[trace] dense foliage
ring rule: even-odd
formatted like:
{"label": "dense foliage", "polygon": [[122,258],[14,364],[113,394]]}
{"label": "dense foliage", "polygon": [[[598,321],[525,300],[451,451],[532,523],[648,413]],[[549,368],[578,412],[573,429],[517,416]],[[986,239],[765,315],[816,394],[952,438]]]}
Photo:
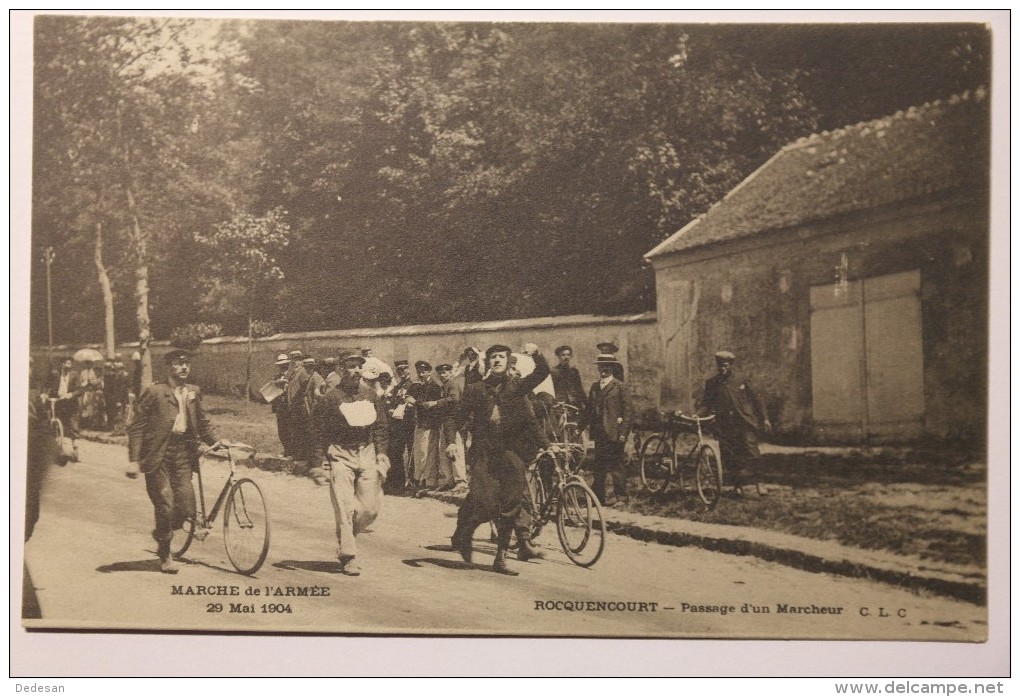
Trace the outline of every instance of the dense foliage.
{"label": "dense foliage", "polygon": [[[965,25],[843,27],[434,23],[232,22],[60,17],[37,19],[33,244],[38,261],[45,246],[54,246],[55,339],[59,342],[97,340],[103,333],[103,308],[90,251],[92,225],[102,219],[114,289],[119,339],[136,338],[138,265],[147,264],[153,337],[168,338],[172,328],[194,322],[220,323],[226,334],[245,334],[253,321],[288,331],[585,313],[623,313],[654,308],[654,283],[642,254],[708,208],[787,142],[807,134],[878,116],[988,83],[989,35],[980,27]],[[45,275],[40,261],[32,274],[33,340],[46,342]],[[233,243],[223,236],[270,220],[275,231]],[[125,197],[132,188],[138,230]]]}

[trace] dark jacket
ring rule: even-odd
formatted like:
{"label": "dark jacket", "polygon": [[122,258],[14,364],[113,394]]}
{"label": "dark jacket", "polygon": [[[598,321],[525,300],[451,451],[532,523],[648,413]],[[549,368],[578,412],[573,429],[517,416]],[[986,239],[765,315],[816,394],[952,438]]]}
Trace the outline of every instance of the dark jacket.
{"label": "dark jacket", "polygon": [[[128,428],[129,462],[138,462],[143,472],[151,472],[162,464],[179,409],[173,387],[167,382],[153,384],[143,391],[136,404],[134,417]],[[217,439],[213,426],[202,408],[201,391],[196,385],[186,383],[185,388],[188,394],[186,407],[188,426],[184,436],[197,465],[197,448],[199,440],[211,446]]]}
{"label": "dark jacket", "polygon": [[593,384],[589,392],[586,413],[586,422],[593,440],[625,441],[629,433],[631,416],[629,402],[625,389],[624,383],[613,377],[604,389],[599,381]]}
{"label": "dark jacket", "polygon": [[305,399],[310,377],[308,371],[301,365],[289,369],[285,376],[287,380],[285,391],[289,414],[292,418],[301,420],[309,417],[309,405]]}
{"label": "dark jacket", "polygon": [[706,381],[702,407],[716,415],[716,427],[722,429],[737,427],[749,427],[757,432],[762,431],[767,417],[763,404],[749,382],[733,374],[727,376],[716,375]]}
{"label": "dark jacket", "polygon": [[434,408],[427,408],[424,403],[432,401],[439,401],[442,397],[442,387],[430,379],[423,382],[411,382],[407,388],[407,394],[414,398],[416,402],[413,409],[416,427],[427,429],[442,427],[443,415]]}
{"label": "dark jacket", "polygon": [[575,406],[583,405],[585,400],[585,394],[579,371],[576,367],[559,364],[550,369],[556,398]]}
{"label": "dark jacket", "polygon": [[[472,451],[479,447],[489,450],[510,450],[526,463],[534,457],[535,435],[540,431],[528,396],[549,374],[549,367],[543,356],[535,354],[535,370],[526,377],[499,377],[491,375],[483,381],[466,385],[455,418],[448,421],[445,426],[447,439],[452,442],[456,432],[467,427],[472,435]],[[499,410],[499,422],[494,422],[492,416],[497,406]]]}
{"label": "dark jacket", "polygon": [[[315,462],[322,462],[330,445],[338,445],[342,447],[354,447],[373,442],[377,455],[386,454],[388,450],[388,422],[383,402],[373,389],[360,382],[352,392],[342,384],[332,389],[315,403],[313,415],[316,437]],[[366,426],[352,426],[342,412],[341,404],[352,404],[357,402],[368,402],[375,411],[375,420]]]}

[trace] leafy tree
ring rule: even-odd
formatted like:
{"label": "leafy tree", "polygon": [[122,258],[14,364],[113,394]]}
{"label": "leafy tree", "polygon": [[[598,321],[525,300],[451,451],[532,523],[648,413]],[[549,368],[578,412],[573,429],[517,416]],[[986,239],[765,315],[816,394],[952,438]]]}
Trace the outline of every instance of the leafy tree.
{"label": "leafy tree", "polygon": [[[263,306],[258,302],[273,284],[284,279],[284,274],[275,257],[289,244],[290,225],[286,222],[286,211],[277,206],[260,217],[242,211],[236,212],[231,218],[216,225],[208,232],[196,232],[195,236],[199,243],[211,252],[206,270],[215,279],[232,278],[234,288],[241,288],[247,322],[248,349],[246,360],[246,392],[251,393],[251,363],[257,324],[256,311]],[[224,285],[216,285],[211,287],[222,289]]]}

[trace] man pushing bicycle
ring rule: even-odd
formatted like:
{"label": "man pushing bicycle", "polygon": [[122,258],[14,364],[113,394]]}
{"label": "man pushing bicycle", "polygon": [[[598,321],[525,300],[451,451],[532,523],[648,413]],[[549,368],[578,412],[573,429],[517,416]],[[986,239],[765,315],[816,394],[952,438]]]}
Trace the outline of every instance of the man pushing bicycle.
{"label": "man pushing bicycle", "polygon": [[193,472],[198,466],[199,441],[212,446],[217,440],[213,426],[203,410],[200,389],[186,380],[190,377],[192,353],[186,349],[174,348],[164,356],[168,366],[167,381],[148,386],[136,402],[134,417],[128,429],[130,467],[126,474],[130,478],[136,478],[140,472],[145,474],[146,489],[154,508],[155,522],[153,537],[156,541],[161,572],[175,575],[178,570],[170,551],[174,532],[181,529],[186,521],[195,516],[196,502],[192,479]]}

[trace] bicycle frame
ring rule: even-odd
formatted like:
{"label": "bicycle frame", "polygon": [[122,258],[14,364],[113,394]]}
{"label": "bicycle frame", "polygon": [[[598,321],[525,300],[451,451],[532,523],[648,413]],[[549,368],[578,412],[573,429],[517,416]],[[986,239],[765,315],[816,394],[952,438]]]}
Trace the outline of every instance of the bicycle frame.
{"label": "bicycle frame", "polygon": [[[200,455],[200,465],[196,472],[198,484],[198,496],[200,509],[197,514],[197,527],[206,531],[210,530],[220,510],[223,505],[230,490],[236,482],[236,467],[232,452],[230,447],[218,443],[211,446]],[[201,459],[220,449],[225,449],[228,456],[229,474],[211,510],[207,518],[203,481],[201,469]]]}

